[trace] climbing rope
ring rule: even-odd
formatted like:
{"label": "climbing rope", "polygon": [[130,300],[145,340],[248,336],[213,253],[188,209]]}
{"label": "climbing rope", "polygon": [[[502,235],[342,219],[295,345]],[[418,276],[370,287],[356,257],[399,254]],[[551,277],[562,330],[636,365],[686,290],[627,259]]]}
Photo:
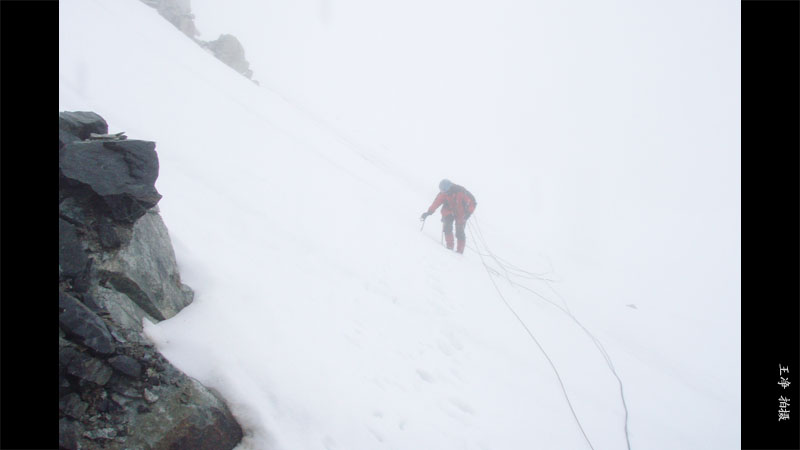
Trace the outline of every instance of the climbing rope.
{"label": "climbing rope", "polygon": [[[567,392],[566,388],[558,370],[554,363],[538,340],[529,328],[507,300],[500,289],[491,273],[493,272],[498,273],[491,268],[486,263],[482,252],[478,251],[481,260],[497,293],[505,305],[518,321],[543,354],[553,370],[560,385],[562,391],[572,414],[582,434],[590,448],[595,450],[579,419]],[[493,254],[487,251],[488,256]]]}
{"label": "climbing rope", "polygon": [[[616,370],[611,358],[598,338],[591,333],[574,315],[569,309],[567,302],[552,285],[553,280],[544,277],[545,274],[539,274],[527,271],[515,266],[507,261],[494,254],[489,248],[476,217],[473,216],[474,226],[468,225],[471,234],[476,246],[473,250],[478,254],[484,267],[489,275],[491,281],[503,301],[522,325],[549,361],[558,378],[565,396],[575,419],[589,446],[593,448],[576,415],[557,369],[535,337],[503,295],[495,281],[494,276],[503,276],[511,285],[529,292],[560,310],[579,326],[592,341],[605,360],[611,372],[616,379],[619,386],[621,400],[625,414],[624,430],[628,450],[631,450],[628,424],[629,420],[629,410],[625,399],[623,383]],[[513,280],[512,276],[543,282],[564,305],[560,305],[532,289]],[[490,267],[487,263],[488,258],[492,260],[499,266],[500,270]]]}

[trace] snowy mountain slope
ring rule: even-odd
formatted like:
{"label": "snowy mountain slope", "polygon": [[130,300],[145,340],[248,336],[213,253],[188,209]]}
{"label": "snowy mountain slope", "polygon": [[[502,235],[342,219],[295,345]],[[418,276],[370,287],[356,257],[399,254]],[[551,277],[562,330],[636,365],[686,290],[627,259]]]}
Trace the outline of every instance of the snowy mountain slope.
{"label": "snowy mountain slope", "polygon": [[[59,110],[95,110],[107,119],[113,131],[156,141],[162,170],[156,187],[165,196],[159,205],[175,246],[184,281],[196,290],[196,302],[174,318],[146,329],[173,364],[224,394],[248,434],[242,449],[589,448],[585,435],[595,449],[626,448],[625,406],[604,349],[624,386],[631,448],[737,448],[739,437],[738,208],[738,179],[727,171],[736,165],[715,158],[735,149],[722,142],[707,157],[673,149],[675,158],[656,153],[668,169],[694,159],[697,164],[674,189],[652,190],[664,199],[625,194],[615,204],[606,197],[648,179],[670,180],[669,171],[620,143],[631,167],[623,170],[591,151],[596,136],[572,136],[545,156],[503,150],[467,158],[448,172],[454,154],[441,137],[426,145],[411,145],[389,133],[366,133],[368,145],[312,108],[286,99],[281,85],[257,87],[203,51],[151,9],[137,1],[67,0],[60,2]],[[434,197],[436,184],[444,175],[467,186],[478,198],[479,207],[469,229],[468,251],[462,258],[440,247],[438,215],[429,218],[421,232],[416,218]],[[530,276],[492,258],[494,254],[538,275]],[[731,198],[708,204],[729,188]],[[593,171],[616,176],[580,177]],[[680,123],[664,124],[679,135]],[[336,109],[335,95],[323,109]],[[416,106],[404,105],[407,115],[414,115]],[[539,345],[513,315],[518,314]]]}

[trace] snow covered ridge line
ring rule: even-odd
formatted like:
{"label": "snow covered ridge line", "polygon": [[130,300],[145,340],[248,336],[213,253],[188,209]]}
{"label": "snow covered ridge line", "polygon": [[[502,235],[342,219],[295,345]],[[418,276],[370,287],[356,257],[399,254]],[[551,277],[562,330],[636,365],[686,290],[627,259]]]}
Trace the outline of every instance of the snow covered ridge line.
{"label": "snow covered ridge line", "polygon": [[191,289],[181,283],[169,235],[156,206],[161,197],[153,185],[158,176],[158,159],[153,142],[125,139],[123,134],[109,135],[106,121],[93,112],[63,112],[59,117],[59,447],[67,449],[179,448],[192,449],[232,449],[242,440],[242,430],[221,398],[171,365],[142,334],[142,319],[158,322],[170,318],[192,302],[194,294]]}
{"label": "snow covered ridge line", "polygon": [[170,22],[183,33],[224,63],[255,83],[260,84],[252,78],[253,74],[246,59],[243,46],[235,36],[228,34],[223,34],[213,41],[203,41],[197,37],[199,33],[194,22],[194,15],[191,11],[190,0],[140,0],[145,4],[156,9],[160,15]]}

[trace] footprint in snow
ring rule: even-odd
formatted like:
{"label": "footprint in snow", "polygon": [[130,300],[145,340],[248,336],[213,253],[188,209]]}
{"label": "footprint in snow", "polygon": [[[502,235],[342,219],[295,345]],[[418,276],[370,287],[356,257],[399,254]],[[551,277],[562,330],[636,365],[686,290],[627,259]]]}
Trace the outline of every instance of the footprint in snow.
{"label": "footprint in snow", "polygon": [[326,450],[336,450],[337,446],[335,442],[330,436],[326,436],[323,440],[323,444]]}
{"label": "footprint in snow", "polygon": [[459,399],[455,398],[450,398],[449,400],[451,404],[452,404],[456,407],[461,411],[465,413],[470,415],[474,415],[475,413],[474,409],[466,403]]}
{"label": "footprint in snow", "polygon": [[446,343],[440,340],[441,341],[437,341],[437,344],[440,351],[446,356],[452,356],[454,352],[453,351]]}
{"label": "footprint in snow", "polygon": [[367,427],[367,428],[372,435],[374,436],[377,441],[382,443],[385,441],[384,440],[383,436],[376,431],[370,427]]}
{"label": "footprint in snow", "polygon": [[419,377],[423,380],[427,382],[432,383],[434,382],[434,377],[427,372],[421,369],[417,369],[416,371]]}
{"label": "footprint in snow", "polygon": [[464,348],[460,341],[455,335],[456,334],[452,332],[448,332],[446,337],[449,341],[450,344],[455,350],[460,351]]}

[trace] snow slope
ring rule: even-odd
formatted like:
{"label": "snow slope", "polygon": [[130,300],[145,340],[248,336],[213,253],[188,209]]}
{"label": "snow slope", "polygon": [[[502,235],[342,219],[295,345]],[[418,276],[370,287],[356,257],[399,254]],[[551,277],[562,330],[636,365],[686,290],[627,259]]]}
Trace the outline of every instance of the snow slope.
{"label": "snow slope", "polygon": [[[725,3],[702,3],[690,19],[656,4],[619,2],[605,11],[503,1],[504,9],[468,2],[453,21],[445,21],[453,6],[443,0],[381,7],[360,1],[280,2],[193,2],[201,31],[233,32],[243,41],[261,88],[216,60],[138,0],[62,0],[59,4],[59,110],[92,110],[132,138],[156,141],[160,160],[161,211],[174,243],[184,282],[196,290],[196,301],[174,318],[145,329],[173,364],[224,395],[247,433],[240,449],[677,449],[738,449],[740,424],[738,59],[724,45],[738,45],[738,11],[725,11],[719,33],[698,34]],[[443,176],[468,187],[480,203],[468,229],[468,252],[460,256],[441,248],[438,213],[421,228],[416,218],[430,203]],[[605,28],[590,16],[631,11],[638,19]],[[708,37],[691,43],[666,37],[679,24],[686,38]],[[518,56],[529,40],[541,66]],[[603,55],[615,56],[614,64],[601,65]]]}

